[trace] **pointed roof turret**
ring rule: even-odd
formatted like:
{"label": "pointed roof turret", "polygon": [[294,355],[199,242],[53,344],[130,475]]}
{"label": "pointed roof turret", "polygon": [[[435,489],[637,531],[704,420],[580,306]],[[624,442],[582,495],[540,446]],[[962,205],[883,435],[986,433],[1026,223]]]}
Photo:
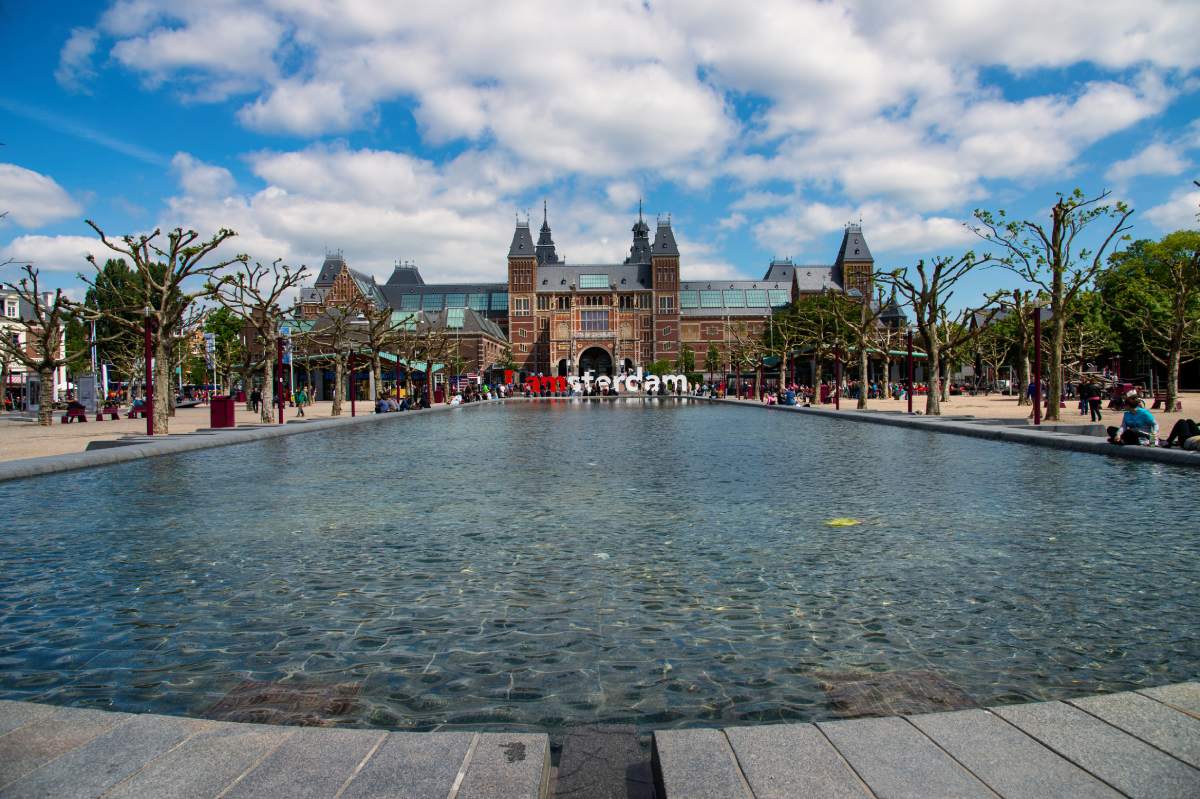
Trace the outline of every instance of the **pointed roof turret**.
{"label": "pointed roof turret", "polygon": [[397,262],[391,275],[386,282],[386,285],[406,285],[411,286],[424,285],[424,281],[416,264],[409,262]]}
{"label": "pointed roof turret", "polygon": [[659,219],[652,248],[653,255],[658,256],[679,256],[679,251],[677,245],[671,226],[670,217],[665,220]]}
{"label": "pointed roof turret", "polygon": [[508,256],[510,258],[519,257],[517,258],[535,257],[535,249],[533,240],[531,234],[528,220],[522,222],[518,219],[516,223],[515,229]]}
{"label": "pointed roof turret", "polygon": [[642,210],[642,202],[639,198],[639,217],[632,229],[633,235],[633,241],[630,251],[630,256],[625,260],[626,264],[650,264],[651,244],[649,238],[649,228],[643,219]]}
{"label": "pointed roof turret", "polygon": [[541,226],[539,238],[536,247],[536,256],[539,265],[554,264],[559,263],[548,220],[547,202],[543,200],[543,225]]}
{"label": "pointed roof turret", "polygon": [[855,262],[868,261],[873,262],[873,257],[865,241],[860,224],[851,223],[846,225],[843,238],[835,264],[840,265],[845,262]]}

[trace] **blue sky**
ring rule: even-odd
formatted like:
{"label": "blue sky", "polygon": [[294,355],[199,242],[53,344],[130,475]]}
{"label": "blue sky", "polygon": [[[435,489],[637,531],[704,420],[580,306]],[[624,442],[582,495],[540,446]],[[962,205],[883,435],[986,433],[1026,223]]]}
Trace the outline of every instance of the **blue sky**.
{"label": "blue sky", "polygon": [[[829,3],[768,0],[750,5],[712,2],[444,3],[423,5],[355,0],[213,0],[203,3],[120,0],[114,3],[0,3],[0,137],[0,257],[33,261],[60,285],[77,287],[85,251],[104,255],[82,219],[92,218],[113,235],[181,225],[207,233],[223,225],[237,230],[236,251],[318,266],[326,249],[341,249],[353,266],[385,278],[395,260],[414,260],[428,280],[501,279],[515,213],[538,216],[546,198],[559,251],[575,263],[622,259],[641,196],[650,215],[671,213],[687,278],[758,277],[773,255],[819,264],[833,260],[844,223],[860,220],[880,267],[904,267],[918,258],[980,246],[963,224],[976,206],[1042,217],[1058,191],[1107,189],[1136,208],[1134,236],[1148,238],[1197,223],[1199,165],[1200,5],[1193,2],[927,2],[914,9],[881,0]],[[963,295],[1015,284],[1001,269],[976,275]]]}

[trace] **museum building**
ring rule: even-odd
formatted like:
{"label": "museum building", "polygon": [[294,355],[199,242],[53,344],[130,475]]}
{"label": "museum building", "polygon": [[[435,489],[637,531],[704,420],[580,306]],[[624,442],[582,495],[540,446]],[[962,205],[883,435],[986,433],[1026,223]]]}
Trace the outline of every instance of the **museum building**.
{"label": "museum building", "polygon": [[427,321],[472,344],[469,351],[479,353],[469,370],[484,372],[496,366],[489,358],[507,346],[519,370],[526,374],[565,375],[591,371],[598,375],[632,371],[658,360],[676,361],[685,346],[695,354],[697,372],[713,344],[725,361],[736,339],[759,332],[773,311],[806,294],[857,289],[865,298],[870,296],[874,263],[859,224],[847,224],[835,262],[829,265],[797,265],[789,259],[774,259],[760,280],[680,280],[680,253],[669,217],[657,219],[654,234],[639,210],[628,255],[620,263],[572,264],[559,257],[545,211],[536,243],[528,221],[517,221],[507,256],[507,282],[427,284],[414,264],[398,264],[385,284],[349,267],[341,253],[328,255],[312,287],[301,290],[300,309],[303,318],[317,318],[329,307],[388,307],[397,311],[420,312]]}

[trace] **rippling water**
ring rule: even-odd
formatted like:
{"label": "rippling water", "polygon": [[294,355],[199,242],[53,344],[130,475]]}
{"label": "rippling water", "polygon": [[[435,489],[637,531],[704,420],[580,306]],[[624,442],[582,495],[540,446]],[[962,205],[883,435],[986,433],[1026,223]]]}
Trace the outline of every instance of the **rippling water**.
{"label": "rippling water", "polygon": [[[0,485],[0,697],[128,710],[199,714],[236,704],[246,691],[342,691],[349,699],[320,711],[335,723],[418,729],[508,725],[548,730],[595,720],[665,726],[830,718],[837,713],[827,682],[862,673],[938,675],[982,704],[1071,696],[1195,678],[1200,666],[1200,518],[1194,470],[747,408],[652,402],[559,401],[467,408]],[[827,527],[834,516],[861,519],[857,527]]]}

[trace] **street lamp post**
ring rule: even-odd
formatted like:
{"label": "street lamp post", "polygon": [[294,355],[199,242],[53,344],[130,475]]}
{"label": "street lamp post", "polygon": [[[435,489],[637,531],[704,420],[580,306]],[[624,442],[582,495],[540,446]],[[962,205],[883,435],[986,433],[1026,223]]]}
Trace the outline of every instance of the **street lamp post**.
{"label": "street lamp post", "polygon": [[154,397],[152,363],[152,335],[153,321],[151,308],[147,305],[143,307],[144,321],[145,400],[144,405],[147,436],[154,436]]}
{"label": "street lamp post", "polygon": [[1040,307],[1035,304],[1032,310],[1033,316],[1034,338],[1034,374],[1033,378],[1034,394],[1033,421],[1035,425],[1040,425],[1042,408],[1041,375],[1042,368],[1041,359],[1041,318]]}
{"label": "street lamp post", "polygon": [[913,396],[914,374],[913,334],[910,328],[907,333],[907,409],[910,416],[913,412]]}
{"label": "street lamp post", "polygon": [[348,360],[348,377],[350,396],[351,417],[356,417],[356,388],[354,380],[354,357],[352,354]]}
{"label": "street lamp post", "polygon": [[282,370],[283,362],[283,338],[277,336],[277,361],[275,377],[276,379],[276,397],[278,405],[278,424],[284,424],[284,404],[283,389],[284,383]]}
{"label": "street lamp post", "polygon": [[834,387],[833,391],[835,410],[840,410],[841,367],[842,363],[840,347],[835,347],[834,356],[835,354]]}

